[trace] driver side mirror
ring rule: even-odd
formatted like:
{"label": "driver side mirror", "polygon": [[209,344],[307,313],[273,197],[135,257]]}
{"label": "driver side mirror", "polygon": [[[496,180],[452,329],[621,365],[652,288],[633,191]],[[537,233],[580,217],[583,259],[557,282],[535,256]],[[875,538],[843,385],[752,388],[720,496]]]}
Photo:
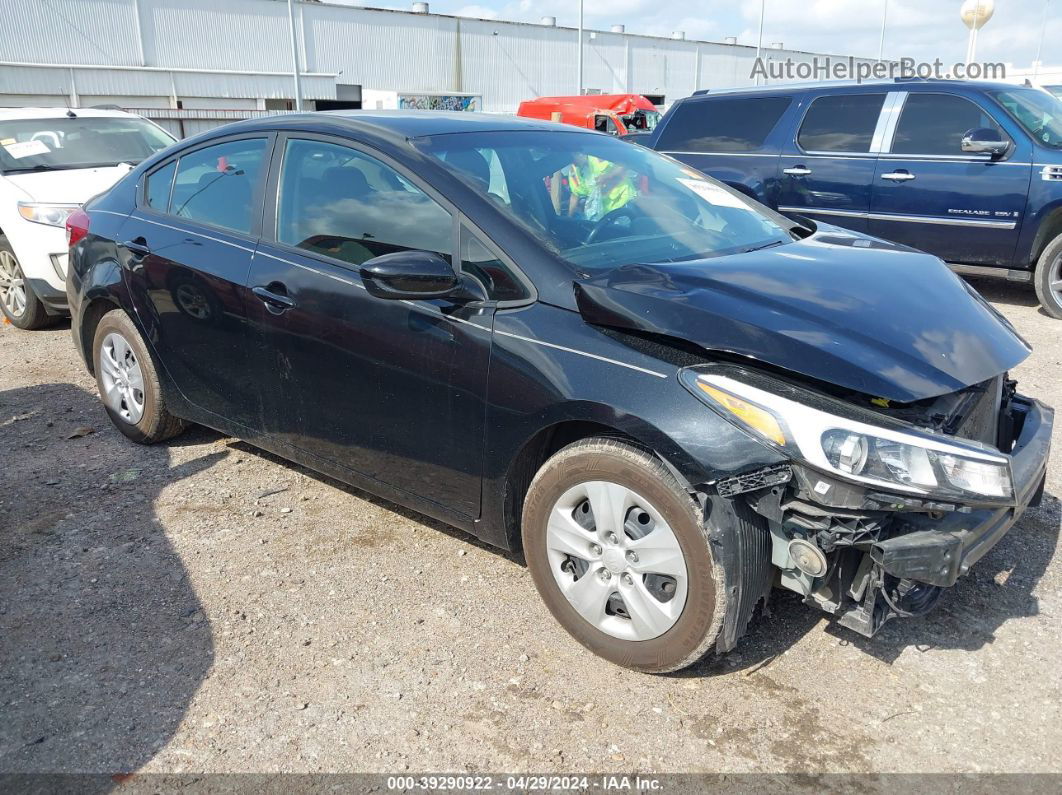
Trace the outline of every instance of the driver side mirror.
{"label": "driver side mirror", "polygon": [[387,299],[429,299],[446,297],[459,286],[460,281],[452,266],[438,254],[426,251],[410,250],[390,253],[367,260],[359,267],[359,273],[368,292],[375,297]]}
{"label": "driver side mirror", "polygon": [[971,130],[965,133],[961,141],[961,150],[966,153],[987,154],[994,158],[1002,157],[1010,150],[1010,140],[1004,140],[997,130],[990,128],[980,128]]}

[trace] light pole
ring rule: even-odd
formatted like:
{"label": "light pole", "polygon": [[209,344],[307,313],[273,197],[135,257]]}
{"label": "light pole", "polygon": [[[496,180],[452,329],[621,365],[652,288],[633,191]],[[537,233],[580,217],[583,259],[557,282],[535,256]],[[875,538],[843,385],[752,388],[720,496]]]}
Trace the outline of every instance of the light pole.
{"label": "light pole", "polygon": [[[759,19],[759,25],[757,47],[756,55],[757,61],[761,58],[765,10],[765,4],[766,0],[761,0],[761,5]],[[755,85],[760,85],[760,75],[758,69],[755,80]]]}
{"label": "light pole", "polygon": [[1042,18],[1041,31],[1037,53],[1036,60],[1033,66],[1033,77],[1035,81],[1038,76],[1039,69],[1041,65],[1042,51],[1048,16],[1048,12],[1050,0],[1044,0],[1044,5]]}
{"label": "light pole", "polygon": [[294,0],[288,0],[289,25],[290,29],[293,73],[295,96],[295,109],[300,112],[303,108],[302,100],[301,79],[299,65],[299,57],[294,9]]}
{"label": "light pole", "polygon": [[883,53],[885,40],[888,9],[888,4],[889,0],[884,0],[884,5],[879,45],[879,49],[878,62],[880,63],[884,60]]}
{"label": "light pole", "polygon": [[578,89],[577,94],[581,96],[583,93],[584,77],[583,66],[583,49],[584,27],[584,0],[580,0],[579,7],[578,42]]}

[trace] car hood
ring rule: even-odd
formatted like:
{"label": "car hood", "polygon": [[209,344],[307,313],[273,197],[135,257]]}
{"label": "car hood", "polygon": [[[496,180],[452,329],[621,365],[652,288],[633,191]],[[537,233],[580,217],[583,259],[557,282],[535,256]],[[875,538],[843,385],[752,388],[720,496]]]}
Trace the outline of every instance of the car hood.
{"label": "car hood", "polygon": [[575,283],[578,311],[589,323],[680,338],[709,351],[736,354],[824,382],[892,401],[907,402],[938,396],[991,378],[1023,361],[1031,349],[1001,315],[935,257],[886,242],[839,231],[815,234],[804,240],[756,252],[690,262],[625,266]]}
{"label": "car hood", "polygon": [[80,204],[111,187],[131,170],[131,166],[125,165],[82,169],[64,169],[48,171],[5,174],[4,178],[27,194],[29,200],[44,203]]}

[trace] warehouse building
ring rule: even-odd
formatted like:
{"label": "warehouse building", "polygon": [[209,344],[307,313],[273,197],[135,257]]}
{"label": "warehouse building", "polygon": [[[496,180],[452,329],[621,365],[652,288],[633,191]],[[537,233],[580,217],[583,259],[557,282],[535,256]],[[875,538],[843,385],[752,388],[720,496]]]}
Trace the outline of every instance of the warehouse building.
{"label": "warehouse building", "polygon": [[[415,107],[514,112],[520,101],[544,95],[573,94],[577,88],[578,33],[546,16],[539,25],[431,14],[427,3],[414,3],[409,11],[374,9],[306,0],[295,2],[292,14],[283,0],[0,0],[4,35],[0,37],[0,106],[54,105],[85,106],[108,105],[141,112],[180,135],[188,135],[224,122],[294,108],[293,50],[297,59],[304,107],[317,110],[365,107]],[[667,38],[628,34],[619,23],[607,31],[584,31],[584,85],[589,93],[641,93],[660,106],[700,89],[748,85],[756,54],[754,46],[688,40],[680,31]],[[809,63],[815,54],[785,50],[776,44],[770,57]]]}

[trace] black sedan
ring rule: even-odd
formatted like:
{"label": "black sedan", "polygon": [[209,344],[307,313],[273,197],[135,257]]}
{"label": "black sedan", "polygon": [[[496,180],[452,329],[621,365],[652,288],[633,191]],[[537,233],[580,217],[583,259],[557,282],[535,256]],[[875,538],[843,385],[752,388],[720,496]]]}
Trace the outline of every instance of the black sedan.
{"label": "black sedan", "polygon": [[1042,494],[1053,411],[1019,394],[1006,372],[1026,357],[1028,347],[999,315],[934,257],[837,228],[786,218],[662,155],[600,134],[536,121],[461,114],[369,112],[278,116],[233,124],[183,142],[148,160],[69,220],[72,333],[115,426],[136,443],[161,442],[198,422],[447,522],[502,548],[523,551],[535,583],[554,616],[575,638],[610,661],[646,671],[672,671],[734,646],[772,584],[791,589],[853,630],[870,636],[889,618],[924,613]]}

